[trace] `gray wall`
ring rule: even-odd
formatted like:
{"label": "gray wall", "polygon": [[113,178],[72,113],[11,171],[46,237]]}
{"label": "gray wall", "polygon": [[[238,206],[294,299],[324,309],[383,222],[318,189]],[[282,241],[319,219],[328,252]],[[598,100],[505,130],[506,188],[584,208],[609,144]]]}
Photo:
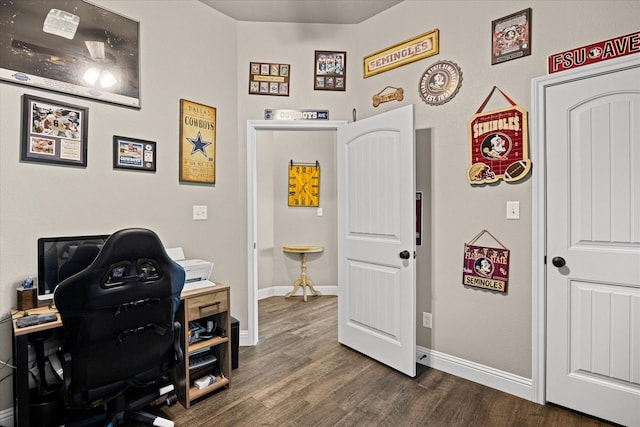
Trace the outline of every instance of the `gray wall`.
{"label": "gray wall", "polygon": [[[427,201],[430,222],[429,277],[418,282],[418,313],[433,311],[434,329],[418,331],[419,345],[524,377],[531,377],[531,296],[534,285],[531,281],[531,180],[472,188],[464,179],[468,160],[466,124],[495,84],[525,109],[530,110],[530,78],[546,74],[546,57],[551,54],[638,30],[639,1],[407,1],[358,25],[309,25],[237,22],[195,1],[160,1],[130,0],[95,0],[98,4],[141,22],[142,109],[135,110],[0,82],[0,315],[5,316],[16,303],[15,287],[26,277],[36,275],[36,241],[39,236],[112,232],[126,226],[144,226],[156,230],[167,246],[183,246],[187,256],[214,260],[213,280],[231,284],[231,310],[244,326],[247,321],[246,183],[246,119],[261,119],[265,108],[322,108],[331,110],[331,120],[350,120],[353,107],[361,118],[408,103],[415,103],[417,129],[429,129],[430,197]],[[27,93],[89,107],[89,142],[88,167],[81,169],[19,162],[21,94]],[[178,118],[180,97],[217,107],[217,184],[213,186],[178,184]],[[509,292],[505,295],[464,288],[460,283],[463,244],[486,227],[512,251]],[[533,55],[492,67],[490,63],[490,21],[528,7],[533,9]],[[440,54],[363,80],[362,57],[435,28],[440,28]],[[456,62],[464,72],[461,91],[451,102],[439,107],[426,106],[417,95],[418,80],[428,65],[444,58]],[[158,170],[154,175],[112,169],[112,135],[121,135],[158,141]],[[249,61],[291,63],[290,97],[247,95]],[[313,50],[348,51],[346,92],[313,91]],[[406,99],[373,108],[370,97],[388,85],[404,87]],[[8,322],[0,325],[0,361],[11,358],[11,334]],[[521,221],[505,220],[505,202],[513,199],[521,202]],[[12,406],[11,380],[0,382],[0,411]],[[195,222],[190,218],[193,204],[208,204],[209,220]],[[496,97],[497,107],[505,105]],[[3,367],[0,377],[9,372]]]}
{"label": "gray wall", "polygon": [[[306,255],[308,276],[315,286],[329,285],[334,287],[337,283],[337,221],[335,155],[336,146],[335,132],[321,131],[259,131],[256,147],[257,160],[258,228],[259,269],[258,274],[258,289],[282,286],[290,288],[300,275],[300,255],[291,253],[284,253],[282,249],[283,245],[323,245],[325,251]],[[317,160],[320,165],[320,207],[323,211],[323,216],[317,216],[317,207],[288,207],[287,188],[288,181],[287,168],[291,159],[295,162],[312,163]]]}

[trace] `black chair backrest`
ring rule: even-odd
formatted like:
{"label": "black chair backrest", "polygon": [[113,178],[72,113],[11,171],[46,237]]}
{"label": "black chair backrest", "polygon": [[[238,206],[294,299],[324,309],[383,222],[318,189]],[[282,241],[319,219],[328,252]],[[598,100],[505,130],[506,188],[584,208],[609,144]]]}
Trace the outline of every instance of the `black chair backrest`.
{"label": "black chair backrest", "polygon": [[100,250],[98,246],[93,244],[86,244],[78,247],[68,261],[61,265],[58,272],[58,281],[61,282],[67,278],[83,270],[91,264],[91,263],[96,257]]}
{"label": "black chair backrest", "polygon": [[126,384],[144,383],[152,380],[168,370],[176,361],[174,342],[174,320],[185,278],[184,269],[169,258],[157,234],[149,230],[138,228],[119,230],[109,237],[93,262],[84,270],[66,279],[57,286],[54,293],[54,301],[62,319],[65,338],[64,351],[71,356],[71,363],[70,382],[66,377],[64,382],[69,384],[67,395],[73,400],[85,400],[101,394],[107,390],[117,389]]}

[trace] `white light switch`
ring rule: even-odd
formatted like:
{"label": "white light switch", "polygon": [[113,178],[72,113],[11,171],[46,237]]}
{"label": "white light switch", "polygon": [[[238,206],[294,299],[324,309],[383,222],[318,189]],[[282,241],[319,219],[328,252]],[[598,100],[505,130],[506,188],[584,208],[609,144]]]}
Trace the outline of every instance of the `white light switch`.
{"label": "white light switch", "polygon": [[317,216],[319,217],[323,216],[323,209],[319,207],[318,209],[317,207]]}
{"label": "white light switch", "polygon": [[206,220],[207,218],[207,205],[194,205],[193,208],[193,219],[196,220]]}
{"label": "white light switch", "polygon": [[506,218],[509,219],[520,219],[519,208],[519,201],[508,201],[506,204]]}

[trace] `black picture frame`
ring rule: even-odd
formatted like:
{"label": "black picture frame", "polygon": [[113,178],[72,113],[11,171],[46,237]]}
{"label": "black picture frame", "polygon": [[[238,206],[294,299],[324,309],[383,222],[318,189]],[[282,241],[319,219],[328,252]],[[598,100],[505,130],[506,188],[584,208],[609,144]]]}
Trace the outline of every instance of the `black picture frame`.
{"label": "black picture frame", "polygon": [[156,142],[134,138],[113,135],[113,169],[117,168],[152,172],[156,172]]}
{"label": "black picture frame", "polygon": [[493,21],[492,22],[491,30],[492,44],[492,65],[501,63],[526,56],[531,55],[532,25],[532,9],[528,8]]}
{"label": "black picture frame", "polygon": [[21,156],[21,161],[85,167],[87,163],[88,108],[80,106],[24,94],[23,98]]}
{"label": "black picture frame", "polygon": [[339,91],[346,91],[346,86],[347,58],[347,53],[343,51],[320,51],[316,50],[314,58],[314,90]]}
{"label": "black picture frame", "polygon": [[86,1],[76,0],[48,0],[44,1],[14,1],[4,2],[0,11],[0,80],[41,89],[139,109],[140,105],[140,23]]}

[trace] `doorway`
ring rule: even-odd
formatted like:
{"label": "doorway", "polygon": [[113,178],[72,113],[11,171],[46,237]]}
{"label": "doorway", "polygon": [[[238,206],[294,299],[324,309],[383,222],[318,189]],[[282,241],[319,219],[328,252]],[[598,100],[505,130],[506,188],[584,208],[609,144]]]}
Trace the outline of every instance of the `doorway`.
{"label": "doorway", "polygon": [[347,121],[299,122],[255,121],[247,121],[247,237],[248,259],[248,293],[247,297],[248,305],[247,317],[248,321],[247,335],[241,338],[241,345],[256,345],[258,341],[258,326],[259,322],[258,315],[258,265],[259,259],[258,236],[259,231],[257,211],[258,207],[257,180],[257,145],[259,140],[258,133],[262,131],[278,131],[331,132],[336,133],[339,126],[344,125]]}
{"label": "doorway", "polygon": [[[257,163],[257,220],[258,236],[257,247],[259,256],[258,265],[258,300],[273,296],[284,296],[293,290],[292,286],[301,276],[301,257],[299,253],[288,253],[283,251],[284,246],[322,246],[322,251],[306,254],[305,259],[314,288],[323,295],[337,295],[337,245],[336,241],[337,231],[336,141],[334,132],[315,132],[290,130],[286,131],[259,131],[256,149]],[[312,172],[316,180],[307,186],[308,190],[312,184],[318,193],[317,203],[299,204],[301,200],[290,196],[291,184],[294,190],[302,178],[293,174],[302,170]],[[301,295],[303,288],[299,287],[294,295]]]}
{"label": "doorway", "polygon": [[[241,337],[241,345],[255,345],[258,341],[258,324],[257,303],[260,296],[258,273],[258,264],[260,256],[259,239],[260,241],[257,210],[259,205],[257,190],[257,155],[259,140],[267,133],[267,141],[271,133],[285,131],[298,131],[297,133],[324,131],[335,133],[340,126],[344,126],[347,122],[319,123],[300,122],[302,123],[263,121],[249,121],[247,126],[248,222],[248,299],[248,323],[247,334],[243,333]],[[424,243],[427,253],[418,248],[418,257],[423,259],[422,266],[418,274],[424,278],[419,281],[426,286],[417,292],[430,300],[430,290],[429,247],[431,227],[430,206],[428,202],[431,190],[430,171],[430,154],[431,138],[429,129],[414,130],[418,144],[418,157],[414,157],[416,168],[419,172],[416,177],[418,181],[416,188],[425,199],[424,208],[420,216],[422,228],[421,238]],[[430,302],[420,298],[423,304],[418,307],[420,312],[424,310],[431,311]],[[415,341],[410,350],[411,354],[415,357]],[[416,319],[413,315],[410,322],[421,323],[421,319]],[[430,334],[421,333],[428,336],[422,342],[430,343]],[[274,253],[278,249],[273,244],[271,249]]]}
{"label": "doorway", "polygon": [[640,308],[640,236],[637,231],[640,218],[637,201],[638,176],[633,167],[640,161],[637,112],[640,107],[640,61],[634,58],[624,58],[552,76],[542,77],[533,81],[535,119],[537,170],[534,174],[533,280],[534,290],[534,389],[538,403],[550,402],[625,425],[640,425],[640,379],[637,353],[640,343],[634,327]]}

